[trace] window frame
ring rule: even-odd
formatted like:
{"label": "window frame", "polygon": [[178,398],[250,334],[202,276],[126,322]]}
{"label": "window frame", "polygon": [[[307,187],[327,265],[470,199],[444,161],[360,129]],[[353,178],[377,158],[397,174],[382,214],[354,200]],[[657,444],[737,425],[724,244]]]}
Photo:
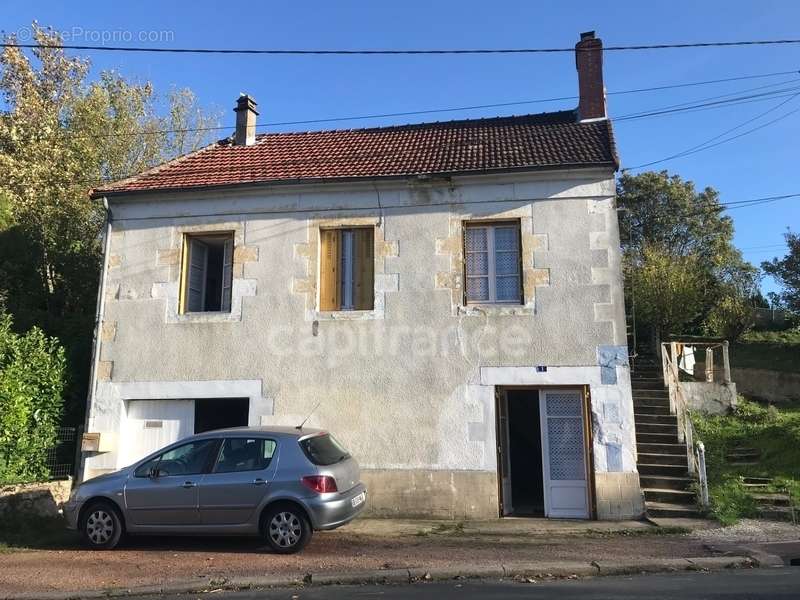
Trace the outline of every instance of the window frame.
{"label": "window frame", "polygon": [[[318,312],[329,313],[341,312],[348,313],[369,312],[375,310],[375,251],[376,229],[374,225],[343,225],[341,226],[319,227],[318,304]],[[359,280],[360,273],[357,258],[359,252],[356,231],[368,231],[370,240],[369,253],[366,257],[371,274],[368,289],[363,291],[364,296],[363,300],[368,300],[368,304],[361,306],[357,287],[365,284]],[[335,262],[333,270],[336,289],[334,294],[335,302],[330,303],[326,297],[330,292],[330,284],[325,284],[327,266]],[[325,241],[325,237],[332,234],[336,236],[334,258],[326,258],[328,246]],[[349,259],[343,250],[346,245],[350,249]]]}
{"label": "window frame", "polygon": [[[216,314],[228,314],[232,312],[233,284],[233,258],[235,250],[235,230],[223,230],[221,231],[190,231],[182,233],[180,272],[179,277],[179,288],[178,311],[179,315]],[[223,239],[223,248],[222,267],[220,293],[220,310],[189,310],[191,269],[191,245],[194,240],[202,244],[202,238],[214,238]],[[204,270],[203,288],[207,278],[207,256]],[[205,294],[202,301],[205,303]]]}
{"label": "window frame", "polygon": [[[209,471],[208,474],[218,474],[222,475],[236,473],[254,472],[268,470],[272,465],[274,459],[278,451],[278,443],[276,439],[261,437],[243,437],[228,437],[222,438]],[[265,442],[272,442],[273,446],[272,453],[266,466],[258,469],[247,469],[232,471],[218,471],[216,467],[218,466],[221,455],[226,442],[233,439],[256,440]]]}
{"label": "window frame", "polygon": [[[463,283],[463,306],[521,306],[525,305],[523,274],[523,261],[521,223],[519,219],[499,219],[495,220],[462,220]],[[516,233],[517,249],[517,277],[519,285],[517,298],[510,300],[498,300],[496,294],[496,283],[498,277],[495,272],[496,268],[496,248],[494,242],[494,230],[501,227],[512,227]],[[487,243],[486,247],[487,261],[487,274],[483,276],[469,276],[468,254],[473,254],[467,251],[467,237],[469,229],[487,229]],[[468,290],[468,279],[485,277],[488,281],[489,300],[470,300]]]}
{"label": "window frame", "polygon": [[214,445],[209,453],[209,457],[199,473],[180,474],[170,475],[159,475],[159,477],[179,477],[191,475],[203,475],[208,474],[216,462],[221,446],[222,438],[216,438],[194,439],[162,450],[156,455],[146,459],[138,464],[132,473],[135,478],[150,478],[149,471],[143,474],[140,474],[140,469],[149,463],[156,461],[154,466],[157,470],[162,460],[164,455],[168,453],[188,445],[200,442],[212,442]]}

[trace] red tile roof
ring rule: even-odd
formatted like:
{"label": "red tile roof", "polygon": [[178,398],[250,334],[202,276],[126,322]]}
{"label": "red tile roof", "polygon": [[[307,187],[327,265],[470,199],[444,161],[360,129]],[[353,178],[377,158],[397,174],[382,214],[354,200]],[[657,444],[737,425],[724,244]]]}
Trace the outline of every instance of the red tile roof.
{"label": "red tile roof", "polygon": [[583,123],[576,122],[574,110],[533,115],[464,120],[361,129],[261,134],[252,146],[233,145],[230,139],[223,140],[128,179],[93,190],[93,197],[134,192],[183,189],[280,182],[305,182],[443,174],[498,172],[513,170],[599,166],[616,168],[618,164],[610,121],[605,120]]}

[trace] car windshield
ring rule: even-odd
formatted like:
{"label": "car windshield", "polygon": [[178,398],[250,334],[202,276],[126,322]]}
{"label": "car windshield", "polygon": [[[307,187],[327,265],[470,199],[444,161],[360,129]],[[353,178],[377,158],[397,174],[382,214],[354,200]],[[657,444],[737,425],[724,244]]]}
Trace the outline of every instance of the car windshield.
{"label": "car windshield", "polygon": [[350,457],[350,455],[332,435],[328,434],[323,434],[304,439],[299,442],[302,449],[306,456],[313,464],[321,466],[327,466],[337,463]]}

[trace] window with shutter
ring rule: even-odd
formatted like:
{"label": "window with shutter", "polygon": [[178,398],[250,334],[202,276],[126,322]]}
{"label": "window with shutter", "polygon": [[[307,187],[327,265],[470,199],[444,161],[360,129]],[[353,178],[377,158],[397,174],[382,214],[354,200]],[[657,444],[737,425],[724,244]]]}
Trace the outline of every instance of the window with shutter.
{"label": "window with shutter", "polygon": [[358,228],[332,229],[320,229],[320,310],[325,311],[350,310],[372,310],[374,306],[374,232],[372,228],[362,227]]}
{"label": "window with shutter", "polygon": [[520,230],[518,222],[504,222],[502,223],[467,223],[464,229],[465,271],[465,299],[468,304],[494,304],[499,303],[518,304],[522,303],[521,275]]}
{"label": "window with shutter", "polygon": [[180,304],[182,313],[195,312],[231,312],[231,302],[233,262],[233,233],[194,235],[187,234],[184,238],[184,256],[181,289]]}

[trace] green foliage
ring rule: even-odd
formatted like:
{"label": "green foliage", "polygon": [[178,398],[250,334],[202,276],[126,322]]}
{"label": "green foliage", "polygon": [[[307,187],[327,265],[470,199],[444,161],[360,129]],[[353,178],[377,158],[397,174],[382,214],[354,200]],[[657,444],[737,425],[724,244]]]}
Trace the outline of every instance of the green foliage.
{"label": "green foliage", "polygon": [[781,284],[783,291],[780,297],[781,302],[790,310],[800,313],[800,234],[789,231],[784,235],[789,249],[785,257],[762,263],[762,268],[765,272],[773,277]]}
{"label": "green foliage", "polygon": [[[734,522],[739,518],[754,516],[755,502],[741,482],[742,476],[775,478],[779,488],[789,487],[794,490],[795,499],[800,488],[800,408],[789,408],[779,409],[773,406],[764,406],[740,397],[737,408],[730,415],[714,416],[693,414],[692,418],[696,433],[696,439],[704,441],[706,449],[706,460],[712,511],[724,524]],[[735,448],[755,448],[761,455],[757,465],[731,465],[727,457]]]}
{"label": "green foliage", "polygon": [[629,264],[627,270],[630,283],[635,289],[637,318],[655,328],[661,336],[677,331],[683,330],[685,326],[698,318],[702,313],[706,291],[709,283],[699,266],[699,259],[694,256],[675,256],[665,252],[654,246],[645,246],[635,263]]}
{"label": "green foliage", "polygon": [[65,366],[64,352],[56,339],[46,337],[40,329],[34,328],[24,335],[13,333],[10,315],[0,315],[0,482],[34,481],[47,478],[48,474],[46,463],[47,450],[53,446],[56,438],[56,430],[62,413]]}
{"label": "green foliage", "polygon": [[625,209],[620,215],[620,234],[624,252],[637,254],[646,246],[656,246],[676,256],[696,256],[700,262],[709,265],[715,264],[718,256],[727,251],[733,236],[733,224],[731,218],[722,216],[718,192],[709,187],[698,193],[691,181],[683,181],[679,175],[669,175],[667,171],[655,172],[644,172],[638,175],[623,174],[618,180],[617,191],[619,206]]}
{"label": "green foliage", "polygon": [[757,503],[745,488],[741,477],[727,476],[718,483],[709,486],[710,507],[713,514],[723,525],[731,525],[736,523],[739,519],[756,517],[758,513]]}
{"label": "green foliage", "polygon": [[[210,131],[186,131],[214,126],[218,120],[200,110],[190,90],[175,90],[163,97],[156,94],[151,84],[131,82],[114,71],[103,72],[89,81],[89,61],[65,55],[59,34],[33,23],[33,41],[43,46],[29,51],[9,45],[0,56],[0,86],[5,112],[0,112],[0,294],[6,297],[6,308],[14,317],[14,326],[21,332],[37,326],[64,342],[70,373],[65,420],[74,423],[81,422],[85,400],[101,253],[101,233],[105,215],[101,203],[90,201],[88,190],[109,180],[129,176],[207,143]],[[16,39],[10,34],[4,41],[13,43]]]}
{"label": "green foliage", "polygon": [[755,324],[755,309],[747,298],[735,295],[723,296],[709,313],[706,320],[706,327],[712,335],[725,338],[732,342],[736,341]]}
{"label": "green foliage", "polygon": [[[698,193],[693,183],[662,171],[620,176],[617,187],[617,194],[620,207],[620,234],[627,268],[626,273],[630,300],[635,294],[637,323],[641,326],[655,330],[659,335],[700,333],[702,329],[728,332],[738,335],[749,328],[750,317],[746,309],[758,289],[759,271],[743,259],[741,254],[733,245],[733,226],[731,218],[723,216],[718,192],[709,187]],[[649,269],[650,273],[640,274],[641,269]],[[663,283],[659,282],[658,273],[664,277]],[[691,268],[691,273],[680,272]]]}

